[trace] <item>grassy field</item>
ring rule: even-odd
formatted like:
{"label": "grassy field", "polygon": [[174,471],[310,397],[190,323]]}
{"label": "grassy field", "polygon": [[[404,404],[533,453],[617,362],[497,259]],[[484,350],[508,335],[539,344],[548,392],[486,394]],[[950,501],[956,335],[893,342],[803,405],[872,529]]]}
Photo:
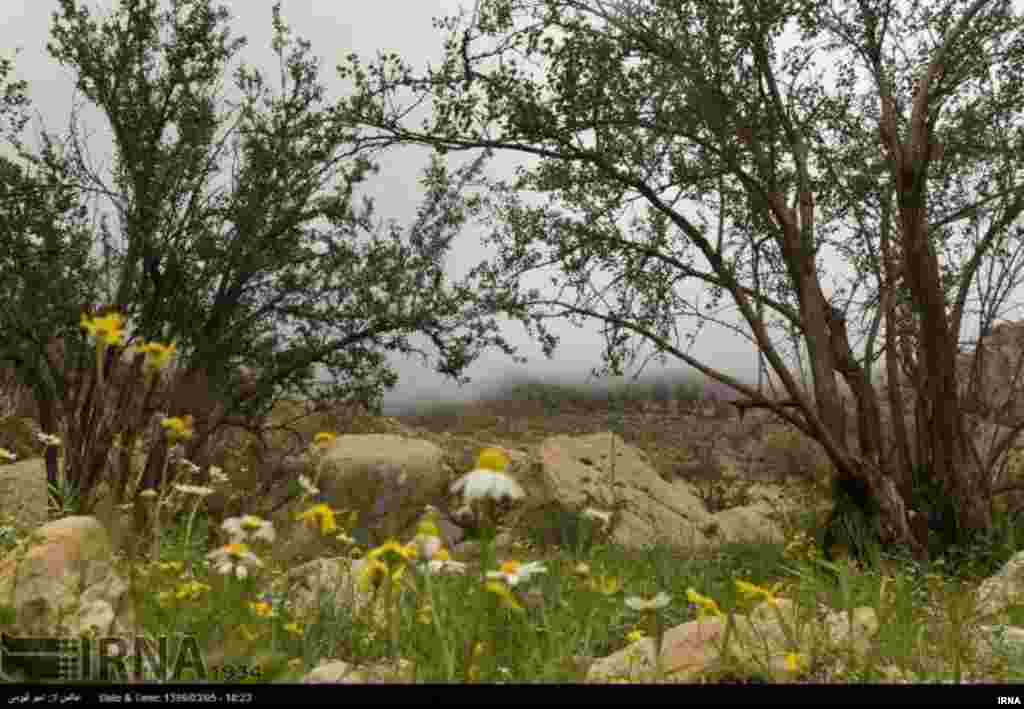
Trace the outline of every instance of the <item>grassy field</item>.
{"label": "grassy field", "polygon": [[[252,538],[248,549],[268,562],[240,578],[207,557],[225,541],[202,498],[181,494],[178,513],[155,533],[158,544],[135,558],[119,558],[125,578],[132,579],[140,622],[149,637],[193,635],[211,666],[234,668],[234,682],[294,682],[328,658],[366,668],[403,660],[402,677],[417,682],[575,682],[584,680],[590,661],[620,650],[656,627],[671,627],[697,618],[698,607],[686,599],[687,588],[715,601],[723,613],[749,609],[735,581],[742,580],[809,607],[822,601],[835,609],[875,608],[881,625],[866,662],[832,675],[833,658],[817,656],[811,648],[792,648],[804,661],[796,682],[858,683],[887,681],[884,667],[909,671],[918,682],[948,682],[970,677],[1013,682],[1024,680],[1024,662],[1009,650],[997,651],[993,662],[980,666],[967,630],[989,620],[977,617],[975,591],[979,582],[997,571],[1018,550],[1022,532],[1004,517],[991,537],[922,565],[880,552],[877,568],[840,563],[831,568],[821,565],[821,519],[809,513],[791,524],[785,543],[729,545],[704,556],[660,546],[632,553],[605,542],[595,522],[573,514],[517,530],[511,551],[496,557],[485,549],[483,560],[463,575],[424,573],[421,559],[406,559],[405,547],[372,550],[337,542],[338,554],[372,557],[386,568],[366,579],[384,599],[384,619],[324,602],[317,612],[299,615],[274,583],[286,571],[270,562],[272,543]],[[683,380],[611,391],[528,381],[507,383],[476,404],[412,409],[397,417],[402,424],[469,440],[497,439],[510,446],[539,441],[550,434],[613,430],[649,453],[660,471],[671,467],[689,445],[680,432],[679,415],[645,413],[642,401],[705,402],[700,386]],[[511,560],[544,564],[542,570],[516,586],[489,586],[480,575]],[[627,599],[653,597],[666,592],[670,601],[654,616],[631,609]],[[9,526],[0,529],[0,554],[15,549],[30,530]],[[705,681],[763,681],[769,678],[753,671],[744,676],[710,674]],[[469,470],[476,451],[467,449],[460,473]],[[340,516],[331,535],[352,531]],[[1024,624],[1024,615],[1013,607],[1009,621]]]}

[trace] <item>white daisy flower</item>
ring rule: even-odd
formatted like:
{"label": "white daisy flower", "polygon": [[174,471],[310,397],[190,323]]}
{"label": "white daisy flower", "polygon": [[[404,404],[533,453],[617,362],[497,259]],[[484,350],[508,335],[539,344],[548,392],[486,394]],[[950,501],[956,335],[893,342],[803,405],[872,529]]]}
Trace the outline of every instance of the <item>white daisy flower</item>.
{"label": "white daisy flower", "polygon": [[306,475],[300,475],[298,479],[299,484],[307,494],[313,496],[318,495],[320,491],[310,480]]}
{"label": "white daisy flower", "polygon": [[470,504],[476,500],[481,499],[501,500],[507,498],[515,500],[525,496],[523,489],[513,478],[501,472],[484,469],[478,469],[465,474],[453,483],[450,489],[453,494],[462,494],[466,503]]}
{"label": "white daisy flower", "polygon": [[524,564],[514,561],[506,561],[502,565],[499,571],[487,572],[487,578],[493,580],[499,580],[504,582],[513,587],[528,580],[531,576],[537,573],[546,573],[547,569],[541,562],[531,562]]}
{"label": "white daisy flower", "polygon": [[263,540],[273,544],[276,538],[276,534],[272,523],[253,515],[246,515],[242,517],[233,517],[224,521],[221,528],[230,534],[234,542],[243,542],[250,538]]}
{"label": "white daisy flower", "polygon": [[233,574],[240,579],[246,578],[249,567],[259,568],[263,566],[263,562],[242,543],[234,542],[207,554],[207,558],[215,564],[217,572],[223,575]]}
{"label": "white daisy flower", "polygon": [[183,484],[175,484],[174,486],[175,490],[181,493],[189,495],[195,495],[201,497],[205,497],[213,494],[214,490],[208,487],[198,486]]}
{"label": "white daisy flower", "polygon": [[657,596],[650,600],[637,597],[632,597],[625,600],[627,606],[636,611],[643,612],[647,612],[661,609],[668,605],[670,601],[670,596],[664,592],[659,592]]}

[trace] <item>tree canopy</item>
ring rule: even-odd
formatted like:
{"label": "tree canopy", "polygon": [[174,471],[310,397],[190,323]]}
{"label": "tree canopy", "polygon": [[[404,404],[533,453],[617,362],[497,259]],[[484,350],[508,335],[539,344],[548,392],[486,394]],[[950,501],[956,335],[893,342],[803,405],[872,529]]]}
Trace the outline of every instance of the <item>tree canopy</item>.
{"label": "tree canopy", "polygon": [[[406,227],[379,222],[370,199],[358,204],[357,187],[374,173],[373,152],[325,103],[308,41],[293,41],[276,4],[273,9],[274,48],[281,65],[280,94],[272,94],[259,71],[243,65],[233,76],[244,100],[231,111],[217,111],[218,85],[228,62],[246,42],[229,36],[228,11],[203,0],[176,0],[162,13],[156,0],[130,0],[98,24],[75,0],[63,0],[53,18],[50,54],[75,71],[77,90],[104,112],[112,130],[115,149],[112,185],[90,166],[75,127],[48,164],[80,200],[99,197],[114,207],[121,244],[118,248],[109,223],[77,232],[73,248],[49,242],[39,275],[26,267],[34,252],[26,240],[32,228],[23,220],[8,219],[2,232],[16,258],[0,257],[0,274],[14,304],[0,313],[6,335],[0,359],[13,364],[26,385],[49,381],[49,403],[70,401],[73,372],[87,371],[95,356],[79,323],[83,313],[102,305],[115,309],[134,326],[133,341],[176,343],[180,370],[203,375],[226,407],[220,424],[263,416],[283,394],[300,393],[313,403],[363,401],[373,410],[397,379],[386,358],[386,352],[429,354],[409,342],[410,335],[424,335],[438,351],[437,370],[457,380],[483,349],[495,346],[513,355],[483,303],[473,278],[452,284],[444,275],[444,256],[472,205],[454,197],[482,166],[482,159],[452,173],[434,159],[423,174],[428,194],[414,222]],[[101,238],[106,248],[105,272],[117,274],[108,304],[99,302],[99,272],[69,273]],[[101,445],[76,479],[96,481],[93,473],[105,465],[106,449]],[[163,400],[168,416],[189,413],[187,400],[173,397]],[[41,423],[50,432],[61,412],[73,419],[80,413],[66,406]],[[254,389],[241,387],[243,363],[258,375]],[[312,379],[315,365],[323,365],[335,380],[323,384]],[[218,421],[189,443],[189,456],[195,454]],[[152,457],[145,478],[155,488],[160,460]],[[229,158],[229,187],[212,187]],[[124,348],[110,347],[105,367],[111,368]],[[42,203],[36,212],[50,219],[60,210]],[[62,338],[65,362],[47,347]]]}
{"label": "tree canopy", "polygon": [[[822,444],[842,478],[866,482],[884,510],[881,534],[923,553],[923,531],[912,529],[913,470],[925,467],[957,503],[965,530],[988,526],[992,459],[979,455],[972,440],[956,372],[957,350],[972,288],[983,294],[979,316],[986,329],[1020,279],[1023,131],[1019,118],[1024,99],[1022,20],[1010,1],[930,2],[779,0],[479,0],[473,10],[435,23],[447,32],[445,62],[420,73],[393,53],[366,62],[353,54],[338,69],[356,88],[339,106],[339,114],[364,128],[363,141],[382,147],[405,143],[429,144],[442,153],[483,149],[537,158],[511,181],[492,181],[486,205],[499,258],[476,270],[495,291],[495,301],[536,326],[549,352],[557,342],[542,325],[549,317],[594,318],[606,327],[606,362],[614,369],[645,344],[737,389],[754,405],[767,406]],[[731,302],[745,334],[762,354],[789,399],[776,401],[688,353],[679,322],[720,323],[682,290],[692,282]],[[813,390],[803,391],[771,330],[794,333],[807,349]],[[893,416],[894,431],[882,430],[880,400],[903,412],[902,386],[914,391],[916,446],[901,415]],[[519,286],[522,274],[554,263],[560,269],[554,298]],[[849,440],[839,378],[849,387],[856,407],[856,440]],[[836,258],[845,263],[847,281],[830,292],[823,281]],[[429,102],[433,115],[419,126],[409,124],[407,106]],[[882,360],[889,386],[880,391],[872,365]],[[823,55],[836,74],[829,86],[820,70]],[[780,40],[787,30],[800,38],[783,50]],[[531,192],[549,197],[543,207],[526,198]],[[1013,421],[1002,450],[1024,424]]]}

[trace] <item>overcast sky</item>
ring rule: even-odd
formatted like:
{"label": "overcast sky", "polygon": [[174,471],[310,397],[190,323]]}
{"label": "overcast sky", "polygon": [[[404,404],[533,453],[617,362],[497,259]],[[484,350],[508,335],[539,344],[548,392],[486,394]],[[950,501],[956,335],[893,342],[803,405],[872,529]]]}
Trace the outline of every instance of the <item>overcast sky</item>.
{"label": "overcast sky", "polygon": [[[435,66],[440,62],[445,34],[431,25],[432,17],[457,14],[460,4],[457,0],[377,0],[368,3],[339,0],[285,0],[282,4],[283,16],[294,37],[311,41],[313,55],[321,59],[320,82],[325,86],[328,103],[343,95],[344,83],[336,76],[335,66],[351,51],[368,61],[379,50],[394,51],[420,71],[429,60]],[[553,360],[546,360],[539,346],[528,339],[520,326],[511,323],[504,332],[530,360],[526,365],[517,365],[499,351],[488,352],[467,371],[474,383],[461,391],[416,358],[393,360],[400,377],[397,389],[385,397],[386,410],[410,400],[466,399],[506,373],[569,379],[583,378],[590,369],[599,365],[603,341],[596,321],[583,328],[553,327],[563,338]],[[46,130],[63,136],[74,94],[72,70],[60,66],[47,51],[52,13],[58,8],[57,0],[0,0],[0,55],[15,58],[15,79],[26,79],[33,110],[41,114]],[[424,149],[404,148],[380,156],[381,174],[372,177],[366,193],[375,198],[378,216],[397,219],[400,224],[411,224],[423,194],[418,182],[429,155]],[[216,0],[232,11],[232,37],[244,36],[249,40],[230,66],[232,70],[240,60],[259,69],[276,92],[277,62],[271,48],[271,0]],[[755,353],[749,343],[718,327],[704,332],[691,352],[700,359],[751,382],[755,377]],[[76,102],[87,104],[81,115],[93,161],[109,167],[112,148],[109,126],[103,114],[79,96]],[[480,245],[483,228],[470,226],[456,240],[447,265],[456,278],[489,254]],[[499,156],[489,173],[509,178],[518,160]],[[85,4],[94,16],[103,16],[117,4],[112,0],[88,0]],[[38,122],[33,120],[22,137],[35,148]],[[239,98],[229,77],[223,83],[227,98]],[[644,372],[653,376],[664,370],[653,361]],[[668,371],[683,371],[683,365],[669,361]],[[539,276],[532,285],[543,287],[545,280]],[[463,7],[472,10],[471,0],[464,0]],[[681,333],[688,331],[686,322],[680,324]]]}

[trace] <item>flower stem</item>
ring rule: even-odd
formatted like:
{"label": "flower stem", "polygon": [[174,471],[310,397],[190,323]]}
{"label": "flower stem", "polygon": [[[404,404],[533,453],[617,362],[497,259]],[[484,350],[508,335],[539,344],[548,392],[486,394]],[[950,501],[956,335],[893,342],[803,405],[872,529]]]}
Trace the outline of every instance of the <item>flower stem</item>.
{"label": "flower stem", "polygon": [[186,552],[189,548],[189,545],[192,528],[196,514],[201,503],[202,499],[201,498],[196,500],[194,507],[190,514],[186,529],[184,545]]}

